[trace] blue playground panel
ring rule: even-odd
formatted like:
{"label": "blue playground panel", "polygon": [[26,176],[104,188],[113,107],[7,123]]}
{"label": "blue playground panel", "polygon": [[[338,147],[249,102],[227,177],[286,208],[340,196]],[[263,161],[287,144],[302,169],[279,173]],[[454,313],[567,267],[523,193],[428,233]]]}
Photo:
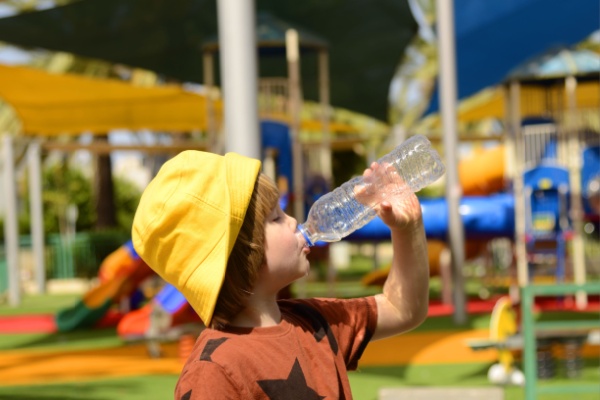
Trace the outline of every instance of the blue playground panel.
{"label": "blue playground panel", "polygon": [[[507,194],[497,194],[484,197],[465,197],[461,199],[460,208],[466,239],[475,239],[501,237],[514,237],[514,196]],[[446,239],[448,228],[448,207],[445,199],[421,199],[421,206],[426,234],[429,239]],[[390,240],[390,229],[377,217],[362,228],[349,235],[345,240],[352,241],[364,241],[368,240],[377,241]]]}
{"label": "blue playground panel", "polygon": [[276,148],[278,153],[277,160],[277,175],[286,177],[289,183],[289,187],[293,188],[292,157],[292,144],[289,132],[289,126],[283,123],[274,121],[267,121],[263,120],[260,124],[261,131],[262,147],[263,151],[269,148]]}
{"label": "blue playground panel", "polygon": [[[530,198],[525,200],[529,203],[530,216],[527,227],[529,231],[528,234],[538,237],[543,236],[554,237],[561,232],[560,222],[561,214],[566,214],[569,206],[569,175],[567,170],[562,167],[551,165],[542,165],[524,172],[524,187],[532,190]],[[564,193],[560,193],[560,188],[564,188]]]}
{"label": "blue playground panel", "polygon": [[167,283],[159,293],[155,296],[155,300],[162,306],[162,308],[170,314],[174,314],[187,304],[187,301],[183,295],[172,285]]}
{"label": "blue playground panel", "polygon": [[530,195],[526,198],[527,222],[526,227],[527,249],[530,258],[529,273],[533,275],[533,258],[537,254],[553,254],[556,258],[556,264],[555,275],[558,282],[563,281],[565,276],[566,244],[567,237],[571,229],[568,217],[569,201],[569,173],[565,168],[554,165],[547,165],[543,164],[525,172],[524,179],[525,193]]}
{"label": "blue playground panel", "polygon": [[592,180],[596,179],[600,180],[600,146],[591,146],[583,149],[583,166],[581,174],[582,182],[582,190],[584,206],[584,210],[586,214],[598,214],[599,210],[593,210],[590,205],[589,198],[592,193],[589,193],[589,185]]}

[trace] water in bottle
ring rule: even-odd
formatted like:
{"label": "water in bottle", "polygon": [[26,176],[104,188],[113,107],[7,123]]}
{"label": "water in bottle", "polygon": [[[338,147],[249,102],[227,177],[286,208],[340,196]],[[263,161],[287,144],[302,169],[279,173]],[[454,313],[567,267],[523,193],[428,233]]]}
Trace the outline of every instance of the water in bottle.
{"label": "water in bottle", "polygon": [[[365,225],[376,216],[376,206],[386,199],[405,195],[411,191],[415,192],[432,183],[444,174],[445,168],[438,153],[433,149],[428,139],[421,135],[416,135],[407,140],[377,161],[380,166],[386,169],[386,174],[373,174],[368,177],[360,176],[353,178],[331,192],[318,199],[311,208],[306,222],[297,228],[303,236],[310,247],[318,241],[334,242],[339,240]],[[356,194],[359,186],[364,200],[368,197],[368,202],[357,201]],[[398,174],[401,179],[390,176],[390,174]]]}

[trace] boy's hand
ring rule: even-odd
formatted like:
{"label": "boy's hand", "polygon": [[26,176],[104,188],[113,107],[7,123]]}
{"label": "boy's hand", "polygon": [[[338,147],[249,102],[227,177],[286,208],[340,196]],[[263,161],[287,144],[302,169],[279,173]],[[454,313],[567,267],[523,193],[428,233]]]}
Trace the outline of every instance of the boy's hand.
{"label": "boy's hand", "polygon": [[391,165],[383,165],[373,162],[370,167],[364,171],[363,176],[366,183],[378,180],[382,183],[380,189],[376,192],[371,191],[369,185],[360,186],[356,188],[356,196],[357,200],[364,204],[380,203],[375,208],[382,221],[392,230],[403,230],[418,225],[421,221],[422,214],[420,205],[417,197],[405,183],[402,178]]}

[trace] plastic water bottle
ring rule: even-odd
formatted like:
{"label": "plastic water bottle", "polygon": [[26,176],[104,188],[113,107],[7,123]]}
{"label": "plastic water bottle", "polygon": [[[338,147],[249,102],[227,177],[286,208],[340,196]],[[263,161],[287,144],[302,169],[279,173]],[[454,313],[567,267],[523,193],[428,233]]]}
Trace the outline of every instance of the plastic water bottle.
{"label": "plastic water bottle", "polygon": [[[386,177],[384,182],[373,177],[378,173],[366,178],[362,176],[353,178],[331,192],[319,198],[310,209],[306,223],[298,225],[298,230],[304,237],[308,245],[312,246],[318,241],[334,242],[339,240],[365,225],[376,216],[375,206],[387,199],[405,195],[410,191],[415,192],[432,183],[445,173],[445,168],[438,153],[433,149],[428,139],[420,134],[410,138],[401,144],[392,151],[378,160],[377,164],[393,166],[389,170],[393,173],[397,173],[402,179],[403,183],[396,185],[390,185],[390,176]],[[355,199],[355,190],[356,186],[363,186],[370,200],[369,204],[364,204]]]}

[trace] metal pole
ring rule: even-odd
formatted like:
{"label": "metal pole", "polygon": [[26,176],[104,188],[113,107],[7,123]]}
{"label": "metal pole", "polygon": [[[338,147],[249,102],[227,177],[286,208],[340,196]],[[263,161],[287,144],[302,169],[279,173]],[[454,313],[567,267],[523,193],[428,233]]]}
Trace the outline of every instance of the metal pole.
{"label": "metal pole", "polygon": [[242,1],[234,0],[218,0],[219,43],[221,59],[220,66],[222,80],[224,107],[225,150],[229,152],[235,152],[252,158],[261,159],[261,142],[259,129],[257,97],[257,51],[255,29],[255,2],[251,0]]}
{"label": "metal pole", "polygon": [[46,273],[45,268],[44,245],[43,205],[42,198],[41,149],[39,141],[35,140],[30,143],[27,155],[29,170],[29,181],[30,203],[32,245],[34,257],[34,262],[36,274],[36,278],[37,292],[41,294],[46,292]]}
{"label": "metal pole", "polygon": [[440,97],[440,107],[442,119],[444,151],[446,162],[446,193],[449,220],[448,237],[450,244],[452,260],[453,282],[454,320],[455,324],[464,324],[466,320],[466,299],[462,269],[464,262],[464,230],[459,210],[462,191],[458,178],[456,102],[456,83],[454,13],[453,0],[437,0],[437,12],[438,48],[440,71],[439,75]]}
{"label": "metal pole", "polygon": [[523,338],[523,359],[525,379],[525,400],[532,400],[536,398],[537,369],[536,368],[536,350],[537,344],[535,336],[535,322],[533,318],[534,296],[530,286],[521,288],[521,311]]}
{"label": "metal pole", "polygon": [[5,205],[4,226],[5,244],[7,264],[9,300],[10,306],[18,306],[21,302],[21,292],[18,261],[19,255],[17,208],[17,194],[16,189],[13,144],[13,140],[12,136],[5,134],[2,139],[2,149],[4,165],[4,187]]}

